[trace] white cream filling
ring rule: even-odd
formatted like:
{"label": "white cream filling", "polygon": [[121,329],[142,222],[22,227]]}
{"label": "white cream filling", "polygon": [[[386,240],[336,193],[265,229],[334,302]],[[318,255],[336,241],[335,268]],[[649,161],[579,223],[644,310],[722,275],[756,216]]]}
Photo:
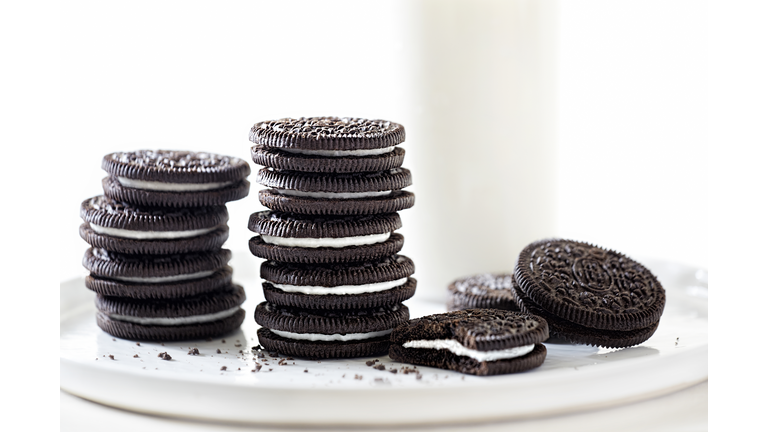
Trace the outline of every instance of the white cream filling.
{"label": "white cream filling", "polygon": [[457,341],[452,340],[419,340],[409,341],[402,345],[406,348],[446,349],[455,354],[461,356],[466,356],[481,361],[492,361],[515,358],[526,355],[534,349],[534,344],[510,348],[502,350],[486,351],[479,351],[466,348]]}
{"label": "white cream filling", "polygon": [[199,236],[214,231],[217,227],[206,228],[204,229],[180,231],[141,231],[121,229],[118,228],[104,227],[91,223],[89,224],[95,233],[116,237],[145,240],[143,239],[173,239],[193,237]]}
{"label": "white cream filling", "polygon": [[369,245],[383,242],[390,238],[391,232],[386,232],[388,233],[359,236],[335,238],[304,238],[282,237],[263,235],[261,236],[264,242],[280,246],[291,247],[316,248],[323,247],[341,248],[351,246]]}
{"label": "white cream filling", "polygon": [[216,271],[212,270],[210,271],[204,271],[195,273],[158,277],[111,277],[114,279],[130,282],[143,283],[161,283],[195,279],[206,277],[211,275]]}
{"label": "white cream filling", "polygon": [[233,315],[238,312],[241,306],[237,306],[231,309],[210,314],[198,315],[183,317],[138,317],[113,314],[109,314],[109,319],[145,325],[156,325],[167,326],[191,324],[203,323],[215,321],[226,318]]}
{"label": "white cream filling", "polygon": [[281,195],[303,197],[334,199],[349,199],[373,197],[384,196],[391,194],[392,190],[381,191],[359,192],[309,192],[285,189],[272,189],[277,193]]}
{"label": "white cream filling", "polygon": [[281,337],[298,340],[315,341],[343,341],[360,340],[380,337],[387,335],[392,332],[392,329],[374,332],[364,333],[358,333],[336,334],[328,335],[324,334],[302,333],[295,333],[270,329],[270,331]]}
{"label": "white cream filling", "polygon": [[294,293],[296,292],[311,295],[350,295],[383,291],[403,285],[408,282],[406,278],[396,280],[377,283],[358,285],[344,285],[331,287],[313,286],[300,286],[283,284],[279,284],[269,281],[267,281],[275,287],[287,292]]}
{"label": "white cream filling", "polygon": [[117,177],[118,181],[122,186],[138,189],[162,191],[176,191],[180,192],[189,191],[204,191],[208,190],[219,189],[235,183],[236,182],[221,182],[199,183],[174,183],[151,181],[138,180],[122,177]]}
{"label": "white cream filling", "polygon": [[395,146],[390,147],[375,149],[338,150],[309,150],[290,148],[279,148],[282,151],[299,154],[332,157],[361,156],[378,155],[388,153],[394,150]]}

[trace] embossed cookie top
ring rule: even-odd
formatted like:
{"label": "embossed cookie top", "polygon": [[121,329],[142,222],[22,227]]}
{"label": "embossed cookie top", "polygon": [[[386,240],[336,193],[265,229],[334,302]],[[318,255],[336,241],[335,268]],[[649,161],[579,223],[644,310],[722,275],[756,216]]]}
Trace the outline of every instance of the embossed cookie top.
{"label": "embossed cookie top", "polygon": [[551,239],[533,243],[524,249],[519,256],[515,276],[522,291],[541,307],[557,316],[567,317],[575,323],[589,327],[623,329],[646,327],[659,320],[665,304],[665,291],[654,275],[641,264],[617,252],[608,250],[585,243],[567,240]]}
{"label": "embossed cookie top", "polygon": [[410,340],[439,340],[452,339],[457,341],[467,348],[483,351],[495,350],[542,342],[550,336],[547,321],[535,315],[512,311],[493,309],[468,309],[465,310],[427,316],[410,320],[407,325],[402,325],[393,332],[391,339],[394,343],[401,344]]}
{"label": "embossed cookie top", "polygon": [[104,156],[101,167],[110,174],[115,176],[141,180],[186,183],[235,182],[246,178],[250,173],[250,167],[246,161],[239,158],[204,152],[199,152],[164,150],[139,150],[130,152],[116,152]]}
{"label": "embossed cookie top", "polygon": [[341,117],[302,117],[258,122],[252,127],[249,138],[252,142],[266,146],[312,150],[344,150],[384,148],[397,145],[405,140],[405,131],[402,125],[386,120],[371,120],[359,118]]}

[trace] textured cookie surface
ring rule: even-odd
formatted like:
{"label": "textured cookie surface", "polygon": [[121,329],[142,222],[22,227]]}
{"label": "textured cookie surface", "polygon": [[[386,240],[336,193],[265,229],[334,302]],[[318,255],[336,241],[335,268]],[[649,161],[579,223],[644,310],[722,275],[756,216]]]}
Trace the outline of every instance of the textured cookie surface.
{"label": "textured cookie surface", "polygon": [[[549,337],[548,324],[543,318],[534,315],[495,309],[470,309],[417,318],[397,327],[390,335],[391,344],[389,354],[394,360],[440,368],[478,375],[490,375],[519,372],[535,368],[542,364],[546,356],[546,348],[541,343]],[[493,353],[500,350],[508,350],[518,347],[527,346],[532,350],[517,357],[491,360],[480,360],[465,353],[460,355],[445,348],[407,347],[403,345],[413,341],[453,341],[468,349],[481,353]]]}
{"label": "textured cookie surface", "polygon": [[365,333],[389,330],[408,320],[409,312],[407,306],[399,304],[367,309],[342,311],[320,310],[307,310],[283,306],[279,306],[264,302],[257,305],[254,315],[256,322],[260,325],[270,329],[296,333],[307,333],[328,335],[354,333]]}
{"label": "textured cookie surface", "polygon": [[323,247],[311,248],[282,246],[266,243],[262,237],[258,235],[250,239],[249,248],[252,254],[261,258],[289,263],[312,264],[349,263],[364,261],[372,261],[395,254],[401,250],[404,244],[404,237],[398,233],[392,233],[390,237],[383,242],[365,245],[336,248],[332,247]]}
{"label": "textured cookie surface", "polygon": [[226,156],[203,152],[178,151],[170,150],[138,150],[130,152],[116,152],[104,156],[102,163],[102,168],[113,176],[150,181],[177,183],[194,183],[233,182],[245,179],[250,173],[250,168],[247,162],[239,158]]}
{"label": "textured cookie surface", "polygon": [[389,338],[385,336],[371,339],[348,341],[344,342],[302,341],[281,337],[266,328],[260,328],[257,332],[259,343],[268,350],[278,352],[284,355],[313,359],[348,358],[376,356],[388,353],[390,345]]}
{"label": "textured cookie surface", "polygon": [[137,254],[164,254],[211,250],[219,248],[227,240],[229,231],[227,226],[228,214],[225,206],[218,206],[191,208],[178,208],[144,207],[113,200],[105,196],[98,196],[86,200],[81,204],[80,215],[85,222],[80,228],[80,236],[92,246],[117,252]]}
{"label": "textured cookie surface", "polygon": [[260,274],[263,279],[273,283],[295,285],[304,285],[328,287],[343,285],[359,285],[383,282],[405,278],[415,273],[415,265],[411,259],[402,255],[392,255],[373,261],[344,264],[313,265],[295,264],[273,261],[266,261],[261,264]]}
{"label": "textured cookie surface", "polygon": [[192,275],[204,272],[212,273],[226,266],[231,256],[231,252],[225,248],[210,252],[201,252],[165,255],[132,255],[113,252],[97,248],[90,248],[84,253],[83,266],[90,271],[93,276],[112,279],[129,278],[174,278],[184,275]]}
{"label": "textured cookie surface", "polygon": [[392,232],[400,228],[402,224],[399,215],[395,213],[357,217],[337,217],[305,216],[273,211],[254,212],[250,217],[248,227],[253,232],[264,235],[287,238],[336,238],[362,236]]}
{"label": "textured cookie surface", "polygon": [[206,277],[163,283],[151,283],[129,282],[99,277],[93,274],[86,276],[85,283],[87,288],[101,295],[141,299],[166,299],[192,296],[213,291],[220,290],[231,283],[232,267],[226,266]]}
{"label": "textured cookie surface", "polygon": [[414,207],[415,202],[415,195],[408,191],[400,190],[381,196],[350,199],[327,199],[307,197],[290,196],[279,193],[273,189],[264,189],[259,192],[258,197],[261,204],[275,211],[298,214],[324,216],[370,215],[396,212]]}
{"label": "textured cookie surface", "polygon": [[310,294],[299,292],[292,292],[279,288],[268,282],[263,283],[263,289],[266,300],[273,304],[308,309],[344,310],[355,309],[363,309],[379,307],[400,303],[411,298],[416,293],[417,281],[412,278],[407,278],[404,283],[385,290],[355,294],[340,293],[322,294]]}
{"label": "textured cookie surface", "polygon": [[494,274],[484,273],[456,280],[448,286],[448,311],[479,308],[490,308],[520,311],[512,291],[513,284],[515,284],[514,275],[509,273]]}
{"label": "textured cookie surface", "polygon": [[115,200],[133,203],[139,205],[163,207],[194,207],[219,206],[231,201],[242,199],[248,195],[251,183],[243,179],[216,189],[200,191],[151,190],[124,186],[116,176],[107,176],[102,181],[102,185],[105,195]]}
{"label": "textured cookie surface", "polygon": [[394,146],[405,141],[405,131],[402,125],[384,120],[371,120],[347,117],[301,117],[258,122],[252,127],[249,138],[253,143],[271,147],[278,147],[314,150],[339,150],[374,149]]}
{"label": "textured cookie surface", "polygon": [[96,313],[97,325],[106,332],[116,337],[132,340],[161,341],[191,340],[222,336],[238,329],[244,320],[246,314],[243,309],[239,309],[235,314],[222,319],[210,322],[175,326],[151,325],[143,325],[111,319],[108,315],[101,312]]}
{"label": "textured cookie surface", "polygon": [[257,173],[257,182],[267,187],[307,192],[352,193],[389,191],[402,189],[412,184],[412,177],[409,169],[397,168],[389,170],[369,173],[335,174],[322,174],[275,170],[264,168]]}
{"label": "textured cookie surface", "polygon": [[386,153],[372,155],[352,156],[339,155],[335,156],[327,156],[297,153],[292,152],[273,147],[268,147],[261,145],[256,145],[251,148],[252,160],[257,164],[281,170],[321,173],[350,173],[384,171],[400,167],[405,157],[405,150],[397,147]]}
{"label": "textured cookie surface", "polygon": [[120,315],[134,317],[159,318],[173,318],[212,314],[232,309],[242,304],[245,300],[245,294],[243,288],[238,285],[229,285],[219,290],[188,297],[168,299],[133,299],[129,298],[104,296],[99,294],[96,298],[96,306],[98,310],[107,315]]}
{"label": "textured cookie surface", "polygon": [[515,277],[522,293],[533,303],[550,314],[581,326],[597,329],[625,331],[649,327],[659,321],[665,305],[665,291],[653,274],[642,265],[621,254],[585,243],[567,240],[552,239],[532,243],[520,253],[515,272]]}

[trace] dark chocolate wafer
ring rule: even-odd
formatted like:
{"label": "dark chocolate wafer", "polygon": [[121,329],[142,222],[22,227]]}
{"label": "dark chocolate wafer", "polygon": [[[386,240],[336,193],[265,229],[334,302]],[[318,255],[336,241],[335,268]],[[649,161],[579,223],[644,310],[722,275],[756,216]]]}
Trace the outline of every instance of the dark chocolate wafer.
{"label": "dark chocolate wafer", "polygon": [[405,152],[402,148],[396,147],[383,153],[377,154],[365,154],[371,151],[362,150],[344,151],[328,151],[318,154],[308,154],[303,151],[294,149],[283,149],[254,144],[251,149],[252,160],[257,164],[281,170],[320,173],[354,173],[384,171],[400,167],[405,157]]}
{"label": "dark chocolate wafer", "polygon": [[470,276],[456,280],[449,285],[447,306],[449,311],[479,308],[489,308],[519,311],[519,307],[512,292],[512,287],[515,282],[513,273],[503,273],[495,274],[485,273]]}
{"label": "dark chocolate wafer", "polygon": [[479,375],[489,375],[518,372],[537,367],[542,364],[546,356],[546,348],[541,343],[549,337],[547,321],[535,315],[496,309],[468,309],[414,319],[397,327],[390,336],[391,345],[389,354],[392,359],[399,361],[458,371],[464,373]]}
{"label": "dark chocolate wafer", "polygon": [[140,283],[167,283],[204,278],[213,274],[218,270],[224,268],[231,257],[231,252],[225,248],[214,251],[164,255],[133,255],[117,253],[95,248],[89,248],[85,253],[83,260],[84,267],[90,271],[92,276],[99,278],[114,279],[125,282]]}
{"label": "dark chocolate wafer", "polygon": [[344,150],[375,149],[391,147],[401,143],[405,140],[405,130],[402,125],[384,120],[374,120],[346,117],[301,117],[258,122],[252,127],[249,138],[253,143],[271,147],[287,148],[311,150]]}
{"label": "dark chocolate wafer", "polygon": [[225,266],[207,277],[163,283],[151,283],[127,282],[99,277],[90,274],[84,279],[87,288],[101,295],[145,299],[168,299],[192,296],[221,289],[231,283],[232,267]]}

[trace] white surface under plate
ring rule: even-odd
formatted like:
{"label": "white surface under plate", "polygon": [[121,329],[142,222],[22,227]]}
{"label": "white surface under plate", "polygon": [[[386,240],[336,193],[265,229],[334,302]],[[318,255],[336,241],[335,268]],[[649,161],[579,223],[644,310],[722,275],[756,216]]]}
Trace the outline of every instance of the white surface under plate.
{"label": "white surface under plate", "polygon": [[[81,397],[111,406],[144,413],[231,422],[301,425],[425,424],[482,421],[543,416],[618,405],[669,393],[707,380],[708,348],[706,283],[695,276],[695,269],[669,263],[646,261],[667,290],[667,305],[655,336],[639,346],[623,349],[607,349],[547,342],[548,355],[542,367],[523,373],[482,378],[418,365],[419,374],[403,374],[401,368],[412,366],[392,361],[386,356],[377,357],[387,370],[381,371],[365,365],[370,358],[314,361],[297,359],[278,364],[279,359],[257,359],[264,364],[260,372],[252,372],[255,362],[249,348],[258,342],[252,312],[261,296],[257,281],[247,285],[246,320],[240,330],[215,340],[162,344],[115,339],[100,330],[95,323],[93,296],[81,279],[61,283],[60,357],[61,389]],[[413,317],[444,311],[444,305],[414,300],[407,302]],[[172,355],[170,362],[158,358],[160,351]],[[187,355],[191,347],[198,347],[200,356]]]}

